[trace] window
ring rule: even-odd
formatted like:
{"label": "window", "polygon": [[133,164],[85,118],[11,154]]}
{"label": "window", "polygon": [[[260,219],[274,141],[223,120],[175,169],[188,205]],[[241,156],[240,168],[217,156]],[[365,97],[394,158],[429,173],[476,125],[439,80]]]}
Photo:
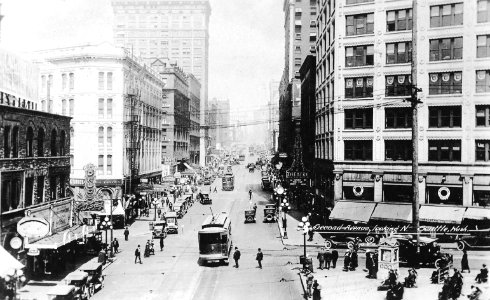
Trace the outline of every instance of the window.
{"label": "window", "polygon": [[346,0],[346,4],[349,5],[353,4],[366,3],[374,2],[374,0]]}
{"label": "window", "polygon": [[345,160],[361,160],[372,161],[372,140],[357,140],[355,141],[344,141],[344,156]]}
{"label": "window", "polygon": [[106,100],[107,110],[106,108],[107,118],[112,118],[113,106],[113,100],[110,98]]}
{"label": "window", "polygon": [[107,144],[108,146],[112,146],[112,136],[113,132],[112,127],[107,127]]}
{"label": "window", "polygon": [[10,156],[10,126],[5,126],[4,129],[4,138],[3,142],[4,152],[4,158],[9,158]]}
{"label": "window", "polygon": [[98,104],[98,116],[100,119],[104,118],[104,99],[100,98],[99,97]]}
{"label": "window", "polygon": [[67,86],[67,76],[66,74],[62,74],[62,89],[63,91],[66,90]]}
{"label": "window", "polygon": [[486,161],[486,162],[490,161],[490,140],[475,140],[475,153],[476,151],[475,160],[478,161]]}
{"label": "window", "polygon": [[462,25],[463,23],[463,3],[456,3],[454,4],[441,5],[435,6],[431,6],[430,11],[430,28],[440,27]]}
{"label": "window", "polygon": [[69,76],[69,89],[72,90],[74,89],[74,73],[70,73]]}
{"label": "window", "polygon": [[37,156],[39,157],[43,157],[44,155],[44,148],[45,132],[43,128],[40,128],[38,132],[37,143]]}
{"label": "window", "polygon": [[402,107],[404,108],[385,108],[385,128],[411,128],[412,124],[412,108]]}
{"label": "window", "polygon": [[62,99],[62,115],[66,115],[67,113],[67,101],[66,99]]}
{"label": "window", "polygon": [[486,57],[490,57],[490,35],[480,35],[478,36],[477,37],[477,57],[479,58]]}
{"label": "window", "polygon": [[490,105],[477,105],[476,108],[476,126],[479,127],[490,127]]}
{"label": "window", "polygon": [[363,77],[359,78],[345,78],[345,98],[358,98],[373,97],[373,77]]}
{"label": "window", "polygon": [[107,174],[110,175],[112,174],[112,155],[107,155],[107,161],[106,165],[107,169]]}
{"label": "window", "polygon": [[429,107],[429,128],[444,128],[461,127],[461,116],[462,118],[461,106],[443,106],[439,107]]}
{"label": "window", "polygon": [[51,152],[51,156],[57,156],[57,133],[55,129],[54,128],[51,132],[51,140],[50,144]]}
{"label": "window", "polygon": [[352,67],[370,65],[374,65],[374,45],[363,45],[365,46],[346,47],[346,67]]}
{"label": "window", "polygon": [[74,99],[70,99],[69,102],[69,115],[72,116],[74,115]]}
{"label": "window", "polygon": [[401,10],[391,11],[387,11],[387,31],[389,32],[396,31],[411,30],[412,28],[412,9],[403,9]]}
{"label": "window", "polygon": [[462,72],[452,72],[450,73],[430,73],[429,76],[430,80],[429,81],[429,95],[446,94],[462,94]]}
{"label": "window", "polygon": [[104,90],[104,72],[99,72],[98,77],[98,89],[100,90]]}
{"label": "window", "polygon": [[345,129],[372,129],[373,125],[373,112],[372,107],[368,109],[345,109],[345,119],[344,117],[345,125]]}
{"label": "window", "polygon": [[412,43],[410,42],[401,42],[397,43],[390,43],[386,44],[386,63],[389,64],[406,63],[411,62],[412,50]]}
{"label": "window", "polygon": [[103,174],[104,172],[104,155],[98,155],[98,172],[99,174]]}
{"label": "window", "polygon": [[476,71],[476,93],[486,93],[490,92],[490,70],[480,70]]}
{"label": "window", "polygon": [[65,151],[66,137],[65,131],[62,130],[60,134],[59,151],[59,156],[63,156],[65,155]]}
{"label": "window", "polygon": [[463,37],[457,37],[455,38],[450,38],[430,40],[430,61],[450,60],[457,59],[462,59],[463,45]]}
{"label": "window", "polygon": [[11,144],[12,152],[11,156],[12,158],[16,158],[18,157],[19,145],[19,128],[18,126],[14,126],[12,131]]}
{"label": "window", "polygon": [[108,72],[107,75],[107,90],[112,90],[113,82],[113,76],[112,78],[113,73],[112,72]]}
{"label": "window", "polygon": [[103,146],[104,142],[104,129],[101,125],[98,129],[98,142],[99,146]]}
{"label": "window", "polygon": [[412,159],[412,140],[385,140],[385,160],[390,160],[394,161],[399,160],[407,161]]}
{"label": "window", "polygon": [[411,95],[411,75],[396,75],[392,76],[386,76],[385,79],[385,92],[386,96],[406,96]]}
{"label": "window", "polygon": [[478,0],[477,7],[477,21],[478,23],[482,23],[489,22],[490,20],[490,0]]}
{"label": "window", "polygon": [[33,146],[34,134],[33,129],[32,127],[28,127],[26,135],[26,156],[29,157],[33,157]]}
{"label": "window", "polygon": [[357,35],[370,34],[374,33],[374,12],[369,14],[363,14],[348,16],[346,16],[346,35],[349,36]]}
{"label": "window", "polygon": [[429,161],[461,161],[461,140],[428,140],[429,148]]}

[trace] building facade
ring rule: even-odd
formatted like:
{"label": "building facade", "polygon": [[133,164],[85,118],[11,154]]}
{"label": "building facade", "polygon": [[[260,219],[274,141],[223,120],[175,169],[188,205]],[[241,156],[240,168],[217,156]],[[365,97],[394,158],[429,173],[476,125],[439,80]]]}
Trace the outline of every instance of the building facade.
{"label": "building facade", "polygon": [[[164,84],[157,73],[146,67],[142,62],[122,48],[118,48],[107,44],[94,46],[85,46],[48,50],[39,53],[41,63],[40,88],[40,106],[42,110],[73,117],[69,133],[71,137],[71,184],[76,200],[90,200],[96,198],[112,199],[121,198],[123,193],[130,193],[133,185],[137,184],[142,178],[155,182],[161,178],[161,150],[162,144],[161,135],[163,115],[162,105],[163,97],[162,91]],[[95,166],[95,196],[87,190],[85,184],[86,173],[91,165]]]}
{"label": "building facade", "polygon": [[[209,0],[161,1],[141,1],[137,0],[125,1],[112,0],[112,5],[115,17],[114,22],[114,39],[117,45],[130,49],[143,58],[150,64],[156,59],[169,59],[177,61],[186,73],[191,73],[201,82],[200,103],[201,110],[200,115],[200,125],[205,126],[205,112],[208,100],[208,72],[209,40],[209,21],[211,10]],[[200,129],[201,140],[200,150],[201,160],[204,164],[205,147],[205,141],[209,141],[207,137],[205,127]]]}
{"label": "building facade", "polygon": [[267,140],[268,148],[273,153],[277,152],[278,148],[279,123],[279,97],[280,99],[279,91],[279,87],[280,83],[277,81],[271,81],[269,85],[269,97],[268,108],[267,131]]}
{"label": "building facade", "polygon": [[190,124],[189,132],[190,136],[189,153],[189,159],[190,163],[198,165],[200,162],[200,130],[201,132],[200,123],[200,96],[201,84],[194,75],[188,73],[188,79],[189,89],[188,94],[189,102]]}
{"label": "building facade", "polygon": [[230,115],[231,114],[230,107],[230,100],[220,100],[213,98],[210,102],[212,109],[210,112],[213,115],[209,118],[216,121],[214,123],[210,123],[210,131],[213,133],[209,134],[216,139],[212,142],[212,147],[219,150],[228,148],[231,146],[233,129],[231,124]]}
{"label": "building facade", "polygon": [[[411,139],[412,113],[408,100],[412,91],[412,76],[417,76],[418,97],[421,101],[418,112],[419,195],[421,204],[452,206],[488,206],[490,195],[489,157],[490,131],[488,98],[490,74],[490,54],[488,46],[490,41],[489,12],[487,0],[471,1],[418,1],[417,16],[413,16],[412,1],[386,1],[347,0],[343,1],[323,1],[319,2],[317,54],[317,123],[315,152],[318,160],[333,161],[334,199],[364,200],[378,202],[410,202],[412,197],[411,176],[412,143]],[[417,18],[417,38],[414,49],[412,43],[412,19]],[[416,52],[416,75],[412,73],[412,52]]]}

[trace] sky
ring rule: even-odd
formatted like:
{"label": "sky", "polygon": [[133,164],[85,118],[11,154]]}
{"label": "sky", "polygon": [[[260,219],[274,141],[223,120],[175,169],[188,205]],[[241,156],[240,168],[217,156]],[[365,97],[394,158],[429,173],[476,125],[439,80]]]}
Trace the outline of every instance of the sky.
{"label": "sky", "polygon": [[[210,21],[209,98],[229,99],[233,109],[248,110],[259,105],[265,105],[269,99],[269,81],[280,81],[284,64],[284,38],[282,0],[210,0],[212,11]],[[109,0],[0,0],[2,4],[1,13],[4,17],[1,26],[1,46],[12,51],[24,52],[90,43],[94,44],[106,41],[112,42],[112,11]]]}

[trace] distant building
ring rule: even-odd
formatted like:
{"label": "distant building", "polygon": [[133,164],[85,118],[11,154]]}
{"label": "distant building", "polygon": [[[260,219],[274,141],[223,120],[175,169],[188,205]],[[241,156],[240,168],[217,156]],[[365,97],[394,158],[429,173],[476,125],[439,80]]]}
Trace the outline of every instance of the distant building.
{"label": "distant building", "polygon": [[279,127],[279,101],[280,97],[279,90],[280,82],[275,81],[271,81],[269,85],[269,94],[268,111],[267,128],[268,136],[267,134],[268,144],[268,149],[274,152],[278,151],[278,146],[277,141],[278,143]]}
{"label": "distant building", "polygon": [[210,118],[216,121],[215,123],[210,123],[210,131],[213,132],[210,136],[215,136],[215,140],[213,142],[214,148],[219,149],[225,149],[231,146],[232,138],[232,128],[230,118],[230,100],[220,100],[213,98],[209,103],[214,107],[210,112],[213,116]]}
{"label": "distant building", "polygon": [[308,55],[305,59],[300,69],[301,91],[301,118],[300,127],[302,147],[303,162],[306,168],[312,172],[315,166],[314,160],[315,156],[314,149],[315,151],[315,129],[316,121],[315,117],[316,99],[315,95],[316,77],[316,63],[314,55]]}

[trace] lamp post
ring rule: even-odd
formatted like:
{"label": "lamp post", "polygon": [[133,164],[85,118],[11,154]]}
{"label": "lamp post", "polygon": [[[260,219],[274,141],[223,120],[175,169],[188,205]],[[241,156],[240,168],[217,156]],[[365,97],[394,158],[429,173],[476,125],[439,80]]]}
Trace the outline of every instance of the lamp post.
{"label": "lamp post", "polygon": [[284,198],[281,204],[282,212],[282,218],[284,233],[283,238],[286,239],[288,238],[287,233],[287,219],[286,214],[291,208],[286,198]]}
{"label": "lamp post", "polygon": [[308,219],[305,215],[303,218],[302,216],[302,222],[299,222],[298,225],[298,229],[296,230],[301,230],[303,231],[304,241],[304,254],[303,267],[303,271],[306,271],[306,258],[307,260],[306,253],[306,236],[310,227],[310,222],[309,224]]}
{"label": "lamp post", "polygon": [[6,284],[7,288],[11,291],[12,299],[17,299],[16,294],[17,286],[19,282],[24,283],[26,280],[23,270],[19,269],[10,269],[7,273],[4,279]]}
{"label": "lamp post", "polygon": [[[108,217],[106,216],[101,224],[101,225],[105,231],[105,234],[106,254],[107,252],[108,241],[107,236],[107,230],[110,229],[112,230],[113,228],[112,223]],[[111,258],[113,255],[112,242],[111,243],[110,248]]]}
{"label": "lamp post", "polygon": [[154,221],[156,221],[156,217],[157,213],[156,214],[157,208],[157,204],[158,202],[156,198],[153,198],[152,203],[154,207]]}

